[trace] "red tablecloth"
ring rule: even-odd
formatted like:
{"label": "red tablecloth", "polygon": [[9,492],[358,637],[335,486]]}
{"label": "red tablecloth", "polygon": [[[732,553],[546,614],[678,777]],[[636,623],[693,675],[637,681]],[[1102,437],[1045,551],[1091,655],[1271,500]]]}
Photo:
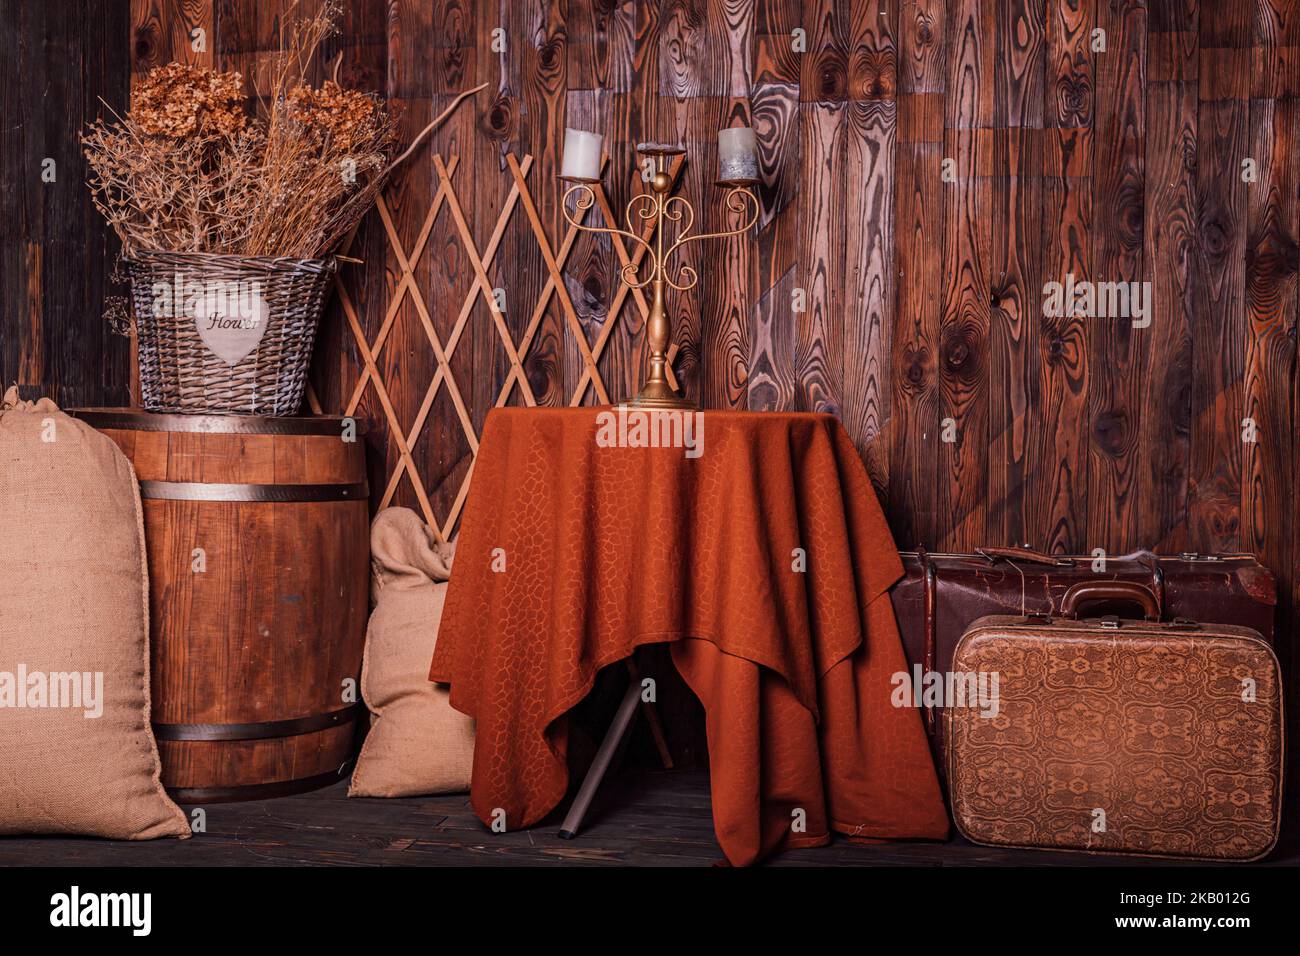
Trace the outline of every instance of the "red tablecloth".
{"label": "red tablecloth", "polygon": [[478,721],[471,801],[478,816],[490,824],[503,809],[508,829],[531,826],[556,806],[567,789],[565,714],[591,690],[596,672],[646,643],[673,642],[671,656],[706,710],[715,826],[720,846],[733,865],[749,864],[779,847],[825,844],[832,829],[860,838],[945,838],[948,822],[919,714],[891,704],[893,674],[908,671],[886,590],[902,573],[896,549],[861,460],[835,417],[813,414],[705,412],[699,457],[689,457],[682,448],[606,447],[597,441],[602,409],[498,409],[490,413],[482,436],[430,679],[451,684],[451,703]]}

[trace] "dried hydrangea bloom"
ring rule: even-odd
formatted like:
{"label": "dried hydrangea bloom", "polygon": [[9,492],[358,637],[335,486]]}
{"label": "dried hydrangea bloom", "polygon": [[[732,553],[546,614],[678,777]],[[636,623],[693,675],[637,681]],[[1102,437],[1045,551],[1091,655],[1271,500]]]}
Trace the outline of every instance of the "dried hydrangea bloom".
{"label": "dried hydrangea bloom", "polygon": [[326,82],[319,90],[304,85],[300,78],[341,11],[338,3],[326,0],[312,17],[292,17],[280,36],[280,47],[257,72],[270,81],[261,93],[264,108],[252,111],[240,74],[175,63],[154,69],[135,92],[131,109],[113,122],[96,121],[86,129],[82,142],[89,166],[93,202],[118,233],[126,250],[164,250],[284,256],[317,257],[333,251],[374,201],[390,169],[388,156],[396,135],[396,124],[379,99]]}
{"label": "dried hydrangea bloom", "polygon": [[221,72],[174,62],[152,70],[134,94],[131,116],[143,134],[175,139],[195,137],[202,139],[228,138],[242,132],[247,122],[241,76],[238,72]]}
{"label": "dried hydrangea bloom", "polygon": [[332,148],[349,153],[358,143],[363,143],[369,148],[374,148],[374,134],[382,116],[381,109],[371,96],[359,91],[344,89],[332,80],[325,82],[319,90],[304,85],[294,88],[287,97],[292,118],[299,123],[328,137]]}

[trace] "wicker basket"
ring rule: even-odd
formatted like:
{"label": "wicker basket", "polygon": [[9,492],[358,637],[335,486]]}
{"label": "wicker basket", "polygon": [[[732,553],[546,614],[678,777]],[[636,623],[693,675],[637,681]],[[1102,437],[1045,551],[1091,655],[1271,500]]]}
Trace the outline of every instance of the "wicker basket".
{"label": "wicker basket", "polygon": [[138,360],[143,403],[146,410],[185,413],[221,412],[257,415],[287,416],[296,414],[302,402],[316,329],[337,262],[334,258],[314,260],[187,253],[143,252],[126,261],[138,342]]}

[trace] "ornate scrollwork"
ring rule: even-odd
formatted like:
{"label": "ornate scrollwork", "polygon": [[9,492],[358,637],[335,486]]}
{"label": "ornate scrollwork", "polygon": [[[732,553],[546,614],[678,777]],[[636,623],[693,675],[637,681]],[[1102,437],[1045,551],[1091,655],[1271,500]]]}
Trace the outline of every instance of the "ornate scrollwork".
{"label": "ornate scrollwork", "polygon": [[[664,280],[673,288],[679,291],[687,291],[698,283],[698,274],[691,266],[681,266],[675,279],[668,274],[667,263],[676,251],[688,243],[705,239],[730,237],[747,232],[757,221],[762,208],[758,199],[748,187],[738,187],[730,188],[725,201],[727,208],[734,212],[745,212],[747,205],[752,205],[752,212],[744,225],[734,229],[691,235],[694,222],[694,209],[679,197],[672,197],[665,205],[680,201],[684,210],[689,213],[684,227],[679,230],[677,237],[662,256],[661,265]],[[666,218],[681,219],[683,213],[679,210],[675,216],[666,214]]]}
{"label": "ornate scrollwork", "polygon": [[659,212],[655,195],[651,193],[639,193],[632,196],[626,205],[624,219],[629,229],[634,229],[634,215],[644,222],[654,220]]}
{"label": "ornate scrollwork", "polygon": [[[580,220],[596,203],[595,192],[588,183],[576,183],[565,191],[562,203],[565,218],[570,224],[585,232],[614,234],[626,237],[644,248],[651,266],[649,273],[643,280],[636,262],[631,259],[619,269],[623,281],[633,288],[642,288],[658,277],[675,290],[687,291],[698,283],[698,272],[689,265],[683,265],[671,276],[666,265],[675,252],[686,244],[699,240],[735,236],[746,232],[754,226],[761,212],[761,204],[751,189],[745,186],[734,186],[727,193],[725,205],[732,212],[745,213],[750,206],[747,221],[739,228],[692,235],[695,222],[695,210],[687,200],[679,196],[665,196],[650,192],[636,194],[628,202],[623,213],[627,229],[584,225]],[[660,253],[635,230],[638,220],[642,223],[655,222],[661,230],[665,220],[678,224],[677,235],[666,251]],[[570,196],[574,196],[574,206],[579,218],[570,214],[568,203]]]}
{"label": "ornate scrollwork", "polygon": [[689,229],[682,231],[664,255],[665,261],[679,248],[691,242],[707,239],[728,237],[742,234],[754,226],[758,219],[761,211],[761,206],[756,196],[748,187],[739,186],[730,188],[724,203],[730,211],[743,213],[748,205],[752,205],[752,211],[747,221],[738,228],[694,235],[689,235]]}
{"label": "ornate scrollwork", "polygon": [[[596,202],[595,190],[587,183],[576,183],[567,189],[563,195],[561,205],[564,217],[571,225],[584,232],[620,235],[644,247],[654,263],[654,249],[639,235],[631,230],[587,225],[580,221]],[[629,260],[620,270],[621,278],[634,288],[640,288],[653,279],[654,272],[644,280],[638,280],[636,261]],[[639,194],[626,206],[625,215],[630,227],[633,206],[638,200],[646,198],[653,199],[649,194]],[[574,207],[578,215],[576,219],[570,212],[568,202],[570,196],[574,197]],[[648,216],[642,213],[642,218],[653,218],[653,212]]]}
{"label": "ornate scrollwork", "polygon": [[680,291],[687,291],[695,287],[698,281],[698,274],[691,266],[683,265],[678,268],[676,280],[670,276],[666,268],[663,277],[665,282],[674,289]]}

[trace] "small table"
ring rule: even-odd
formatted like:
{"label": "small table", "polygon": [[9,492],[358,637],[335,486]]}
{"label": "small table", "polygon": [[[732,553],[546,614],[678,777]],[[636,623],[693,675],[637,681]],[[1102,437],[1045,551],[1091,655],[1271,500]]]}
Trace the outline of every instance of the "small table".
{"label": "small table", "polygon": [[636,410],[503,408],[490,412],[479,449],[430,679],[451,684],[451,704],[478,721],[470,803],[481,820],[515,829],[539,822],[567,792],[567,712],[588,694],[599,669],[628,657],[642,644],[671,642],[672,659],[706,711],[715,833],[730,863],[747,865],[780,848],[826,844],[832,830],[863,840],[947,837],[948,821],[920,717],[913,707],[894,707],[895,675],[908,673],[887,591],[903,572],[891,535],[856,450],[835,417],[819,414],[706,411],[655,428],[662,447],[645,447],[650,434],[635,424]]}

